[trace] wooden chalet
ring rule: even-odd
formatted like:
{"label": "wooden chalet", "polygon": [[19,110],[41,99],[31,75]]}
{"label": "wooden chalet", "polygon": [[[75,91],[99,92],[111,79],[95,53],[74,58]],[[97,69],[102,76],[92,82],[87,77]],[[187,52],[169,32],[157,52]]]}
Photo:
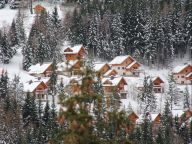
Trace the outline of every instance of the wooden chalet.
{"label": "wooden chalet", "polygon": [[179,84],[192,84],[192,65],[188,64],[185,65],[181,66],[178,66],[173,69],[173,76],[175,80],[176,83]]}
{"label": "wooden chalet", "polygon": [[51,74],[53,69],[52,64],[53,63],[44,63],[42,64],[38,63],[38,64],[30,66],[29,69],[28,73],[33,76],[40,77],[49,77]]}
{"label": "wooden chalet", "polygon": [[68,61],[60,63],[57,64],[57,70],[58,74],[70,76],[83,74],[82,73],[83,69],[83,61],[79,60],[70,60],[72,61]]}
{"label": "wooden chalet", "polygon": [[128,118],[130,122],[130,126],[128,126],[127,131],[129,133],[133,132],[134,128],[135,128],[137,119],[139,118],[137,114],[133,111],[131,111],[130,113],[129,111]]}
{"label": "wooden chalet", "polygon": [[47,100],[48,99],[47,94],[47,90],[48,88],[46,84],[42,81],[36,80],[38,81],[29,80],[31,81],[29,81],[25,83],[24,84],[24,92],[26,93],[30,93],[31,96],[35,96],[36,100],[41,100],[39,99],[43,100]]}
{"label": "wooden chalet", "polygon": [[43,6],[39,4],[37,5],[33,8],[35,13],[38,14],[40,14],[46,10],[44,6],[43,8]]}
{"label": "wooden chalet", "polygon": [[109,77],[118,75],[117,71],[115,69],[111,69],[107,71],[104,75],[104,77]]}
{"label": "wooden chalet", "polygon": [[101,77],[107,72],[110,70],[110,66],[106,63],[95,63],[94,66],[94,68],[93,68],[96,73],[97,78],[98,77]]}
{"label": "wooden chalet", "polygon": [[73,60],[77,60],[84,59],[86,54],[86,49],[82,46],[84,45],[76,45],[72,47],[70,47],[70,46],[64,49],[64,52],[65,60],[69,61]]}
{"label": "wooden chalet", "polygon": [[152,79],[154,92],[157,93],[163,93],[164,91],[164,82],[158,75],[157,77],[153,77]]}
{"label": "wooden chalet", "polygon": [[127,84],[126,80],[122,77],[118,77],[112,76],[108,78],[103,78],[102,80],[102,84],[105,96],[106,95],[110,95],[114,93],[115,92],[117,92],[121,94],[121,97],[126,97],[127,93],[125,89],[125,87]]}
{"label": "wooden chalet", "polygon": [[119,75],[137,76],[139,76],[140,71],[139,70],[139,69],[141,65],[142,64],[140,64],[133,58],[129,55],[125,56],[118,56],[113,59],[109,64],[110,65],[112,69],[116,70]]}

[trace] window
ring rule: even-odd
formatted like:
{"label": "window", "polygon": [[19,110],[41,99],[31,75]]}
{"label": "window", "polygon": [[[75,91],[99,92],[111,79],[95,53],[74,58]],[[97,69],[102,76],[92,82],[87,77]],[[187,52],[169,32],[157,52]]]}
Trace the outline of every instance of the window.
{"label": "window", "polygon": [[124,72],[123,75],[126,75]]}
{"label": "window", "polygon": [[118,71],[120,68],[121,67],[118,67]]}
{"label": "window", "polygon": [[184,78],[184,76],[180,76],[183,78]]}
{"label": "window", "polygon": [[179,79],[179,76],[178,77]]}
{"label": "window", "polygon": [[188,70],[185,71],[188,72]]}
{"label": "window", "polygon": [[122,69],[125,69],[123,66]]}
{"label": "window", "polygon": [[181,84],[184,84],[184,81],[181,81]]}

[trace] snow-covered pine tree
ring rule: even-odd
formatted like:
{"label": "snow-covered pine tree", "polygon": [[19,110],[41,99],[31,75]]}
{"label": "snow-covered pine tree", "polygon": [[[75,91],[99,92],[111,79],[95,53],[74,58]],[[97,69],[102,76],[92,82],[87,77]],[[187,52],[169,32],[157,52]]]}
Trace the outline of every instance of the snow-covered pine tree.
{"label": "snow-covered pine tree", "polygon": [[18,41],[16,27],[15,20],[13,20],[11,26],[9,30],[9,36],[10,46],[15,48],[12,50],[15,50],[15,54],[16,52],[15,46],[19,45],[18,44]]}
{"label": "snow-covered pine tree", "polygon": [[1,58],[3,63],[8,64],[13,55],[13,54],[14,50],[13,52],[10,46],[8,41],[7,34],[4,32],[1,43]]}
{"label": "snow-covered pine tree", "polygon": [[118,55],[123,55],[124,53],[124,48],[123,44],[124,40],[123,35],[123,28],[121,15],[122,14],[118,13],[114,15],[113,16],[111,27],[111,44],[113,56],[114,57]]}
{"label": "snow-covered pine tree", "polygon": [[190,101],[189,103],[190,98],[189,100],[190,96],[187,86],[186,85],[185,90],[183,96],[184,96],[183,99],[183,108],[185,109],[189,109],[190,107]]}
{"label": "snow-covered pine tree", "polygon": [[23,46],[23,61],[22,62],[23,70],[28,70],[28,69],[32,64],[33,60],[33,56],[31,48],[29,44],[26,45],[25,43]]}
{"label": "snow-covered pine tree", "polygon": [[173,143],[173,131],[172,126],[173,122],[172,121],[172,117],[170,107],[170,105],[168,101],[166,101],[165,106],[164,113],[163,111],[162,118],[162,131],[164,139],[164,142],[165,144],[169,144]]}
{"label": "snow-covered pine tree", "polygon": [[18,43],[21,47],[24,42],[25,44],[26,38],[23,22],[23,19],[20,12],[19,12],[15,22],[15,24],[16,30]]}
{"label": "snow-covered pine tree", "polygon": [[169,80],[168,78],[169,83],[169,87],[168,92],[167,92],[170,105],[171,111],[173,107],[173,104],[177,104],[179,97],[180,97],[179,94],[176,84],[174,79],[173,74],[169,74]]}
{"label": "snow-covered pine tree", "polygon": [[30,125],[34,126],[38,124],[38,116],[37,107],[35,102],[35,98],[32,96],[31,96],[29,92],[28,92],[26,96],[24,104],[22,108],[22,112],[23,122],[24,127],[28,126],[32,126]]}
{"label": "snow-covered pine tree", "polygon": [[153,84],[151,78],[148,76],[144,78],[143,87],[143,88],[139,94],[139,97],[144,106],[144,111],[155,111],[157,106],[156,104],[156,100],[153,89]]}
{"label": "snow-covered pine tree", "polygon": [[3,72],[0,78],[0,99],[5,98],[8,94],[8,83],[9,79],[8,78],[7,71],[3,71]]}

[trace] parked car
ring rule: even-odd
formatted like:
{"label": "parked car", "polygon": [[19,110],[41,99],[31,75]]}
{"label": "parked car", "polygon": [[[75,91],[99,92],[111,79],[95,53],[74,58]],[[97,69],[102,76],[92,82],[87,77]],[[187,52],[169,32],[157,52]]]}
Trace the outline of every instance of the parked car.
{"label": "parked car", "polygon": [[0,9],[5,7],[5,2],[6,1],[2,0],[0,2]]}

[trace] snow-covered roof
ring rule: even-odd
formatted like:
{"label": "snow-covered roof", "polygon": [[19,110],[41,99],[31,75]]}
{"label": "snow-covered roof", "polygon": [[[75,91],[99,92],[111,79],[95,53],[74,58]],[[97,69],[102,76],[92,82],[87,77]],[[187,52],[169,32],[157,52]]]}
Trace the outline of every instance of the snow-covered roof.
{"label": "snow-covered roof", "polygon": [[107,71],[104,75],[104,76],[108,76],[113,70],[114,72],[114,69],[111,69]]}
{"label": "snow-covered roof", "polygon": [[[75,54],[79,53],[79,52],[83,46],[82,44],[78,44],[80,45],[76,45],[72,47],[67,46],[66,48],[64,51],[64,54]],[[73,51],[67,52],[65,52],[65,50],[68,49],[69,48]]]}
{"label": "snow-covered roof", "polygon": [[79,60],[71,60],[67,62],[58,63],[57,65],[57,69],[58,71],[62,71],[68,69],[69,69],[75,65],[78,61]]}
{"label": "snow-covered roof", "polygon": [[42,81],[46,84],[48,81],[49,83],[50,77],[36,77],[35,76],[34,81],[40,81],[41,82]]}
{"label": "snow-covered roof", "polygon": [[32,92],[43,82],[41,81],[33,81],[31,80],[29,81],[25,83],[24,82],[24,87],[23,91],[26,92]]}
{"label": "snow-covered roof", "polygon": [[122,63],[129,57],[132,57],[128,55],[125,56],[118,56],[114,58],[110,63],[109,61],[109,65],[117,64],[121,64]]}
{"label": "snow-covered roof", "polygon": [[172,72],[175,73],[179,73],[180,72],[188,66],[190,65],[188,63],[187,65],[177,66],[174,68]]}
{"label": "snow-covered roof", "polygon": [[134,61],[126,67],[126,69],[130,69],[134,64],[139,63],[136,61]]}
{"label": "snow-covered roof", "polygon": [[159,113],[155,114],[151,114],[151,120],[154,121],[157,117],[159,114]]}
{"label": "snow-covered roof", "polygon": [[[102,81],[103,86],[117,86],[122,79],[124,78],[122,77],[112,77],[108,78],[103,78]],[[103,84],[107,81],[108,81],[112,84]]]}
{"label": "snow-covered roof", "polygon": [[175,117],[177,116],[180,117],[184,114],[184,111],[179,109],[180,110],[176,109],[178,110],[172,110],[172,116]]}
{"label": "snow-covered roof", "polygon": [[152,82],[159,78],[161,80],[164,82],[162,78],[158,76],[155,76],[151,78]]}
{"label": "snow-covered roof", "polygon": [[47,69],[52,63],[51,62],[49,63],[45,63],[41,64],[39,63],[35,65],[30,66],[29,69],[29,74],[40,74],[44,73]]}
{"label": "snow-covered roof", "polygon": [[95,63],[94,66],[94,70],[96,71],[100,71],[106,64],[107,63]]}

